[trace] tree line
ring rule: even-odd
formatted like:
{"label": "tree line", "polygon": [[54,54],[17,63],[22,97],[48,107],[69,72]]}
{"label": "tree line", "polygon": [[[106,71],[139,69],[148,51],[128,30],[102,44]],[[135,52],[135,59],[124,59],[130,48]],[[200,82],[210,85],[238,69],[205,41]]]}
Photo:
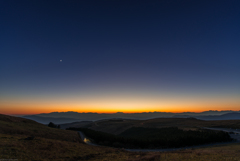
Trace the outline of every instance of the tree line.
{"label": "tree line", "polygon": [[197,145],[206,144],[219,142],[223,142],[232,141],[232,140],[228,133],[221,131],[206,130],[202,130],[192,131],[194,130],[185,131],[176,127],[158,128],[149,128],[137,127],[133,127],[128,129],[119,135],[115,135],[85,128],[68,128],[67,130],[81,131],[88,137],[94,140],[95,143],[100,145],[109,146],[120,148],[131,148],[138,149],[138,148],[142,149],[149,148],[147,149],[162,148],[176,148]]}
{"label": "tree line", "polygon": [[51,121],[48,125],[48,127],[55,128],[56,128],[60,129],[60,125],[57,125],[52,122]]}

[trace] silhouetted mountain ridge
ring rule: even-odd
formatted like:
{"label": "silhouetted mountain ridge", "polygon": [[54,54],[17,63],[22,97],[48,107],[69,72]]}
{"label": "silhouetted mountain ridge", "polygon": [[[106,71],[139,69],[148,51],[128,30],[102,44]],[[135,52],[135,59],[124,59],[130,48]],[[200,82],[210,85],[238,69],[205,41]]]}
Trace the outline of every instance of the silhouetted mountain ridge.
{"label": "silhouetted mountain ridge", "polygon": [[43,117],[36,115],[26,115],[28,116],[24,116],[22,117],[28,119],[33,120],[42,124],[48,124],[50,122],[54,122],[56,124],[70,123],[75,122],[81,121],[81,120],[70,118],[58,117],[60,118],[50,117]]}
{"label": "silhouetted mountain ridge", "polygon": [[197,119],[206,120],[236,120],[240,119],[240,113],[232,112],[233,113],[229,113],[218,116],[211,115],[205,116],[200,116],[196,117]]}
{"label": "silhouetted mountain ridge", "polygon": [[74,122],[87,121],[94,121],[106,119],[120,118],[125,119],[132,119],[143,120],[155,118],[172,118],[170,117],[179,118],[187,118],[191,117],[203,120],[227,120],[240,119],[240,111],[215,111],[209,110],[211,111],[205,111],[200,113],[188,112],[179,113],[163,112],[154,112],[132,113],[125,113],[119,112],[111,114],[105,113],[80,113],[71,111],[67,112],[59,112],[45,113],[34,115],[29,115],[23,116],[23,118],[27,118],[33,120],[34,120],[40,123],[46,124],[50,122],[53,122],[57,124],[61,124]]}

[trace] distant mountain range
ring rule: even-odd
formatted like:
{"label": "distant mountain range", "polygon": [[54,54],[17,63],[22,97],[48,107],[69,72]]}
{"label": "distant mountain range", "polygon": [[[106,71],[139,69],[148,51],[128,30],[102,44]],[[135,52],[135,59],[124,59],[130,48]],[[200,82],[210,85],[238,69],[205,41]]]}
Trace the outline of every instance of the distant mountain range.
{"label": "distant mountain range", "polygon": [[240,119],[240,113],[234,112],[230,113],[229,113],[217,116],[212,115],[204,116],[199,116],[195,117],[195,118],[203,120],[236,120]]}
{"label": "distant mountain range", "polygon": [[77,122],[81,121],[81,120],[69,118],[65,118],[61,117],[57,118],[51,117],[43,117],[35,115],[26,115],[28,116],[24,116],[22,117],[28,119],[33,120],[42,124],[49,124],[47,123],[52,122],[57,124],[61,124],[68,123]]}
{"label": "distant mountain range", "polygon": [[240,111],[205,111],[200,113],[188,112],[179,113],[163,112],[154,112],[132,113],[125,113],[119,112],[111,114],[101,113],[103,114],[95,113],[81,113],[69,111],[70,112],[58,112],[46,113],[34,115],[30,115],[22,116],[24,118],[30,119],[38,122],[43,124],[47,124],[50,122],[52,122],[56,124],[60,124],[76,122],[85,121],[95,121],[105,119],[119,118],[128,119],[133,119],[142,120],[156,118],[187,118],[191,117],[203,120],[229,120],[240,119]]}

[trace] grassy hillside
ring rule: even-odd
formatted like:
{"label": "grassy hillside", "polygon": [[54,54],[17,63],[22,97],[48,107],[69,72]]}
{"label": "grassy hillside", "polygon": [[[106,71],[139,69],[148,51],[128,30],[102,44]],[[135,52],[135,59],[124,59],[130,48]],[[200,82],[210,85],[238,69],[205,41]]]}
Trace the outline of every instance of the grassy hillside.
{"label": "grassy hillside", "polygon": [[[183,129],[187,129],[187,130],[191,129],[193,130],[200,127],[214,127],[235,128],[239,128],[240,130],[240,120],[228,120],[208,121],[200,120],[193,118],[155,118],[157,119],[141,120],[124,120],[120,121],[110,120],[103,120],[94,122],[88,125],[88,128],[98,131],[107,132],[105,133],[119,134],[130,128],[135,127],[161,128],[166,127],[177,127]],[[80,127],[82,126],[77,126]]]}
{"label": "grassy hillside", "polygon": [[[46,126],[31,120],[15,117],[4,115],[0,115],[0,159],[16,159],[25,161],[30,160],[81,160],[128,160],[130,152],[126,152],[121,150],[104,147],[96,147],[87,145],[82,142],[77,132],[64,130],[60,129],[50,128]],[[34,140],[26,140],[30,136],[35,136]]]}
{"label": "grassy hillside", "polygon": [[103,147],[94,147],[87,145],[79,143],[64,141],[50,139],[38,138],[31,141],[22,140],[22,136],[15,136],[3,134],[0,134],[0,159],[17,159],[20,161],[30,161],[34,160],[55,161],[67,161],[65,160],[74,161],[80,160],[105,161],[145,161],[190,161],[188,160],[197,161],[225,161],[227,160],[231,161],[235,160],[239,160],[240,156],[239,150],[240,148],[240,144],[233,144],[225,146],[217,146],[209,148],[193,149],[187,150],[183,150],[172,152],[128,152],[121,150]]}
{"label": "grassy hillside", "polygon": [[14,117],[0,114],[0,132],[1,134],[18,135],[23,135],[30,136],[41,137],[45,138],[52,139],[67,141],[81,142],[81,140],[79,137],[77,132],[69,132],[65,130],[61,130],[48,127],[44,125],[31,120],[26,119],[22,118]]}
{"label": "grassy hillside", "polygon": [[152,119],[141,122],[141,125],[139,126],[146,127],[156,127],[154,128],[162,127],[166,127],[175,126],[184,128],[195,127],[215,127],[234,128],[239,128],[240,130],[240,120],[222,120],[208,121],[200,120],[193,118],[159,118],[155,119]]}
{"label": "grassy hillside", "polygon": [[[220,146],[209,148],[195,149],[160,153],[162,152],[128,152],[120,149],[116,149],[105,147],[98,147],[87,145],[81,142],[77,133],[76,132],[50,128],[30,120],[14,117],[4,115],[0,115],[0,159],[18,159],[18,161],[38,160],[51,161],[58,160],[56,161],[61,161],[89,160],[96,161],[100,160],[105,161],[126,161],[124,160],[132,161],[149,160],[153,161],[162,160],[176,161],[181,160],[216,160],[220,161],[231,160],[239,160],[240,156],[240,144],[233,144],[225,146]],[[36,137],[32,140],[26,140],[24,139],[32,135]]]}
{"label": "grassy hillside", "polygon": [[239,148],[240,148],[240,144],[232,144],[228,145],[222,146],[217,146],[206,148],[194,149],[182,150],[171,152],[165,152],[161,153],[157,152],[153,152],[145,154],[143,153],[139,153],[139,157],[135,159],[129,159],[132,161],[138,161],[142,160],[155,161],[239,161],[240,157]]}
{"label": "grassy hillside", "polygon": [[129,156],[129,152],[119,151],[115,149],[98,147],[94,147],[81,143],[65,141],[50,139],[39,137],[33,140],[24,140],[25,136],[16,136],[4,134],[0,134],[0,159],[16,159],[25,161],[36,160],[50,160],[48,161],[57,160],[57,161],[64,160],[62,161],[69,160],[123,160],[127,160]]}

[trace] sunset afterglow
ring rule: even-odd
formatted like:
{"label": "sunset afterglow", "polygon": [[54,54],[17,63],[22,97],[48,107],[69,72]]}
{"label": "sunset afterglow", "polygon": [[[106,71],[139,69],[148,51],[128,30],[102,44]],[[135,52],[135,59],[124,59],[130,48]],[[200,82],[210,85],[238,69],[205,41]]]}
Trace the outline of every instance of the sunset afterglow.
{"label": "sunset afterglow", "polygon": [[128,1],[124,2],[116,1],[103,2],[93,1],[78,1],[74,2],[62,1],[37,1],[11,2],[5,1],[0,16],[3,23],[0,27],[1,34],[0,38],[1,46],[0,51],[1,55],[0,64],[0,113],[7,114],[33,114],[68,111],[85,112],[110,113],[120,112],[129,113],[152,112],[199,112],[211,110],[227,110],[240,111],[240,50],[239,46],[240,38],[239,30],[240,26],[238,1],[230,2],[225,1],[217,2],[190,1],[186,3],[182,1]]}
{"label": "sunset afterglow", "polygon": [[124,96],[117,95],[115,96],[111,95],[90,97],[91,95],[88,96],[81,97],[71,96],[62,96],[51,98],[53,99],[42,96],[43,97],[30,97],[31,99],[26,98],[12,99],[1,99],[1,109],[2,113],[9,114],[26,114],[47,113],[56,111],[63,112],[69,111],[84,112],[110,113],[121,112],[128,113],[151,112],[157,111],[160,112],[174,112],[174,113],[190,111],[191,112],[200,112],[210,110],[239,110],[240,101],[237,96],[210,96],[195,96],[191,95],[179,96],[172,96],[172,97],[165,95],[148,95],[128,96],[124,95]]}

